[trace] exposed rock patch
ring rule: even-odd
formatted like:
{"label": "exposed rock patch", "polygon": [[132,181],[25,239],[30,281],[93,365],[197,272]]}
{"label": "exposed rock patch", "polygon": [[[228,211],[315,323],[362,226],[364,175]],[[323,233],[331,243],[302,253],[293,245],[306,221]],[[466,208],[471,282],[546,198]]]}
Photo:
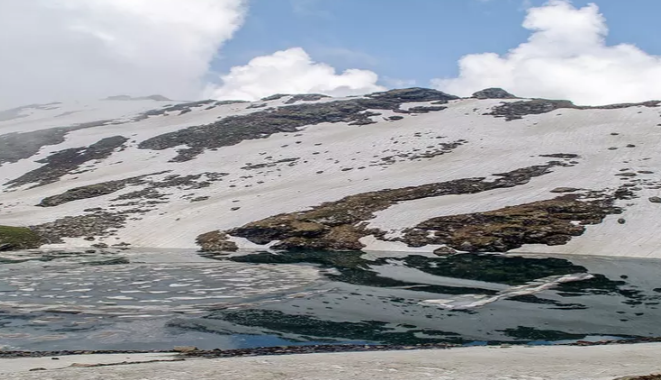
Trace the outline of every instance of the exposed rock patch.
{"label": "exposed rock patch", "polygon": [[491,113],[485,114],[497,117],[503,117],[508,121],[519,119],[522,119],[524,115],[543,114],[562,108],[568,108],[579,109],[572,102],[563,100],[555,100],[536,99],[528,101],[521,101],[505,103],[502,104],[493,108]]}
{"label": "exposed rock patch", "polygon": [[415,106],[417,107],[412,107],[407,110],[408,113],[416,114],[421,113],[437,112],[440,111],[447,109],[447,107],[441,106]]}
{"label": "exposed rock patch", "polygon": [[516,99],[519,98],[506,91],[501,88],[488,88],[474,93],[471,97],[478,99]]}
{"label": "exposed rock patch", "polygon": [[291,96],[288,94],[273,94],[275,95],[268,96],[261,99],[263,101],[269,101],[278,100],[284,97],[289,96]]}
{"label": "exposed rock patch", "polygon": [[248,163],[243,167],[240,169],[247,170],[254,170],[261,169],[269,167],[274,167],[280,164],[286,163],[292,165],[296,162],[300,160],[300,158],[296,157],[294,158],[288,158],[275,161],[257,164]]}
{"label": "exposed rock patch", "polygon": [[62,127],[19,133],[12,133],[0,135],[0,166],[6,163],[13,163],[23,159],[27,159],[38,153],[41,148],[52,145],[57,145],[65,141],[65,136],[69,133],[73,131],[107,125],[111,120],[103,120],[94,122],[84,123],[69,127]]}
{"label": "exposed rock patch", "polygon": [[155,116],[162,116],[171,113],[177,113],[179,116],[193,111],[197,108],[203,107],[207,110],[223,105],[233,104],[248,103],[245,101],[231,101],[202,100],[200,101],[182,103],[173,105],[169,105],[159,109],[150,110],[143,113],[135,118],[134,121],[140,121]]}
{"label": "exposed rock patch", "polygon": [[293,105],[257,112],[247,115],[227,117],[211,124],[188,128],[158,136],[139,143],[139,149],[163,150],[184,145],[188,148],[179,150],[177,156],[171,161],[178,162],[189,161],[206,150],[235,145],[245,140],[265,138],[277,133],[295,132],[304,126],[325,123],[337,123],[342,122],[354,125],[362,125],[374,123],[369,117],[378,115],[369,109],[398,110],[403,102],[439,101],[444,102],[458,98],[438,91],[418,88],[414,89],[397,90],[369,95],[365,98],[314,104]]}
{"label": "exposed rock patch", "polygon": [[125,187],[128,180],[123,181],[113,181],[97,184],[80,187],[69,190],[62,194],[45,198],[36,206],[43,207],[53,207],[73,201],[92,198],[101,196],[113,193]]}
{"label": "exposed rock patch", "polygon": [[215,231],[207,233],[201,235],[197,238],[196,242],[201,248],[201,252],[233,252],[238,251],[238,246],[234,242],[230,241],[228,236],[226,234],[219,231]]}
{"label": "exposed rock patch", "polygon": [[266,244],[276,240],[275,249],[360,250],[365,246],[358,240],[368,235],[383,236],[385,232],[366,228],[366,222],[375,217],[375,212],[383,210],[399,202],[446,195],[476,193],[504,187],[512,187],[527,183],[532,178],[549,173],[551,168],[563,164],[556,162],[551,162],[546,165],[534,166],[496,175],[498,179],[486,182],[484,178],[473,178],[395,189],[377,191],[348,196],[338,201],[325,203],[306,211],[278,215],[247,224],[242,227],[226,231],[228,235],[245,238],[256,244]]}
{"label": "exposed rock patch", "polygon": [[493,111],[484,115],[491,115],[495,117],[503,117],[508,121],[522,119],[524,115],[543,114],[559,109],[575,109],[579,110],[598,109],[619,109],[633,107],[658,107],[661,103],[661,101],[653,101],[638,103],[626,103],[592,107],[588,106],[576,106],[571,101],[563,100],[533,99],[534,100],[521,101],[504,103],[492,109]]}
{"label": "exposed rock patch", "polygon": [[43,207],[53,207],[70,202],[78,200],[93,198],[113,193],[123,189],[130,185],[136,185],[145,183],[144,178],[165,173],[165,172],[150,174],[121,180],[111,181],[79,187],[68,190],[64,193],[45,198],[36,206]]}
{"label": "exposed rock patch", "polygon": [[583,235],[586,224],[600,224],[607,215],[622,212],[614,206],[612,198],[593,200],[583,200],[580,195],[565,195],[553,199],[515,206],[487,212],[439,217],[426,221],[407,231],[402,241],[414,247],[418,247],[433,244],[444,244],[453,249],[471,252],[506,252],[527,244],[564,245],[573,237]]}
{"label": "exposed rock patch", "polygon": [[106,236],[123,227],[131,212],[113,213],[107,212],[99,209],[87,215],[73,216],[69,216],[47,223],[29,227],[36,233],[48,244],[64,243],[62,238],[75,238],[93,236]]}
{"label": "exposed rock patch", "polygon": [[325,98],[329,98],[329,96],[321,94],[300,94],[292,96],[289,100],[288,100],[283,103],[286,104],[293,104],[297,102],[304,101],[308,102],[311,101],[317,101]]}
{"label": "exposed rock patch", "polygon": [[105,138],[87,147],[66,149],[52,154],[46,158],[36,162],[45,164],[44,166],[29,172],[20,177],[6,183],[10,187],[17,187],[32,183],[36,183],[34,187],[45,185],[51,183],[56,182],[63,176],[77,169],[89,161],[102,160],[110,156],[115,150],[124,146],[128,139],[122,136],[115,136],[113,137]]}

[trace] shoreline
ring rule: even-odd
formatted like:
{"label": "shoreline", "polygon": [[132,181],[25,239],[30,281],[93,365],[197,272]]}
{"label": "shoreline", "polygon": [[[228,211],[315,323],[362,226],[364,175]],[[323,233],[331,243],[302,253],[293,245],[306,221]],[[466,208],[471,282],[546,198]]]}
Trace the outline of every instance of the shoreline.
{"label": "shoreline", "polygon": [[140,355],[163,354],[175,354],[185,358],[227,358],[321,354],[345,353],[419,351],[488,348],[508,348],[523,347],[528,348],[551,347],[585,347],[608,346],[626,346],[648,344],[661,344],[661,337],[655,338],[640,338],[620,340],[598,341],[580,341],[573,343],[562,344],[534,345],[522,343],[505,343],[501,342],[482,345],[465,345],[446,343],[406,345],[371,345],[367,344],[363,345],[349,344],[258,347],[241,349],[224,349],[202,350],[192,347],[183,347],[170,350],[72,350],[48,351],[26,351],[0,350],[0,359],[31,358],[101,355]]}
{"label": "shoreline", "polygon": [[198,356],[153,353],[145,354],[82,355],[63,357],[41,357],[0,359],[0,375],[15,380],[90,380],[94,379],[115,380],[166,380],[177,379],[187,375],[198,380],[262,380],[278,378],[287,379],[328,380],[343,378],[362,380],[406,380],[414,377],[449,380],[576,380],[603,380],[636,379],[661,372],[658,356],[661,351],[661,343],[618,345],[604,344],[590,347],[568,346],[513,346],[465,347],[442,350],[425,350],[415,349],[400,351],[319,353],[314,355],[286,355],[267,357],[202,358]]}

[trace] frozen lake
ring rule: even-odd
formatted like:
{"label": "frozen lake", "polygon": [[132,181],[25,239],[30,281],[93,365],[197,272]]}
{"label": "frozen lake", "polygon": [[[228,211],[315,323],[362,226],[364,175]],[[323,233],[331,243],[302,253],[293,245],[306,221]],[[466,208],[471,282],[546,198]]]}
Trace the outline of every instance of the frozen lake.
{"label": "frozen lake", "polygon": [[189,251],[126,252],[109,254],[3,254],[0,259],[0,348],[23,350],[147,350],[189,345],[206,349],[329,343],[363,343],[406,344],[448,342],[474,345],[489,342],[524,342],[540,344],[581,340],[661,336],[661,277],[661,261],[590,257],[542,259],[530,257],[474,256],[430,257],[383,253],[368,255],[349,253],[261,254],[223,259],[206,258]]}

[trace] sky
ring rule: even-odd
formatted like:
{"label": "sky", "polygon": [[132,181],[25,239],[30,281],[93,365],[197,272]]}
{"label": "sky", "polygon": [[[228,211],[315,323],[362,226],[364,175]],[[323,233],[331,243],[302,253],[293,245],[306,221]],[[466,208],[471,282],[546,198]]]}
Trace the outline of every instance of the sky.
{"label": "sky", "polygon": [[160,94],[180,100],[205,98],[254,100],[276,93],[322,93],[335,96],[355,95],[395,88],[416,86],[434,88],[464,97],[486,87],[501,87],[519,96],[568,99],[585,106],[661,99],[661,25],[656,21],[661,13],[661,0],[572,0],[0,0],[0,108],[50,101],[95,98],[121,94],[137,96]]}

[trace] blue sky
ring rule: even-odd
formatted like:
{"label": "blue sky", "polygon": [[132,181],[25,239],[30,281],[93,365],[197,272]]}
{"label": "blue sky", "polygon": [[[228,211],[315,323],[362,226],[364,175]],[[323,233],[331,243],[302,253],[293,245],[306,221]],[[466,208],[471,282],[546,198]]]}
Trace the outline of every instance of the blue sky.
{"label": "blue sky", "polygon": [[[488,52],[505,53],[527,39],[531,32],[521,27],[527,7],[544,5],[544,0],[282,0],[252,0],[245,24],[225,46],[213,66],[214,70],[225,72],[234,66],[246,64],[251,58],[292,47],[303,47],[315,61],[325,62],[340,70],[351,68],[369,69],[378,73],[384,86],[390,85],[388,79],[415,80],[418,85],[427,86],[432,78],[453,77],[458,74],[458,59],[467,54]],[[661,0],[603,0],[593,1],[573,0],[575,7],[582,7],[592,2],[597,4],[607,20],[610,31],[606,44],[632,43],[653,55],[661,55],[661,28],[658,19],[661,14]]]}

